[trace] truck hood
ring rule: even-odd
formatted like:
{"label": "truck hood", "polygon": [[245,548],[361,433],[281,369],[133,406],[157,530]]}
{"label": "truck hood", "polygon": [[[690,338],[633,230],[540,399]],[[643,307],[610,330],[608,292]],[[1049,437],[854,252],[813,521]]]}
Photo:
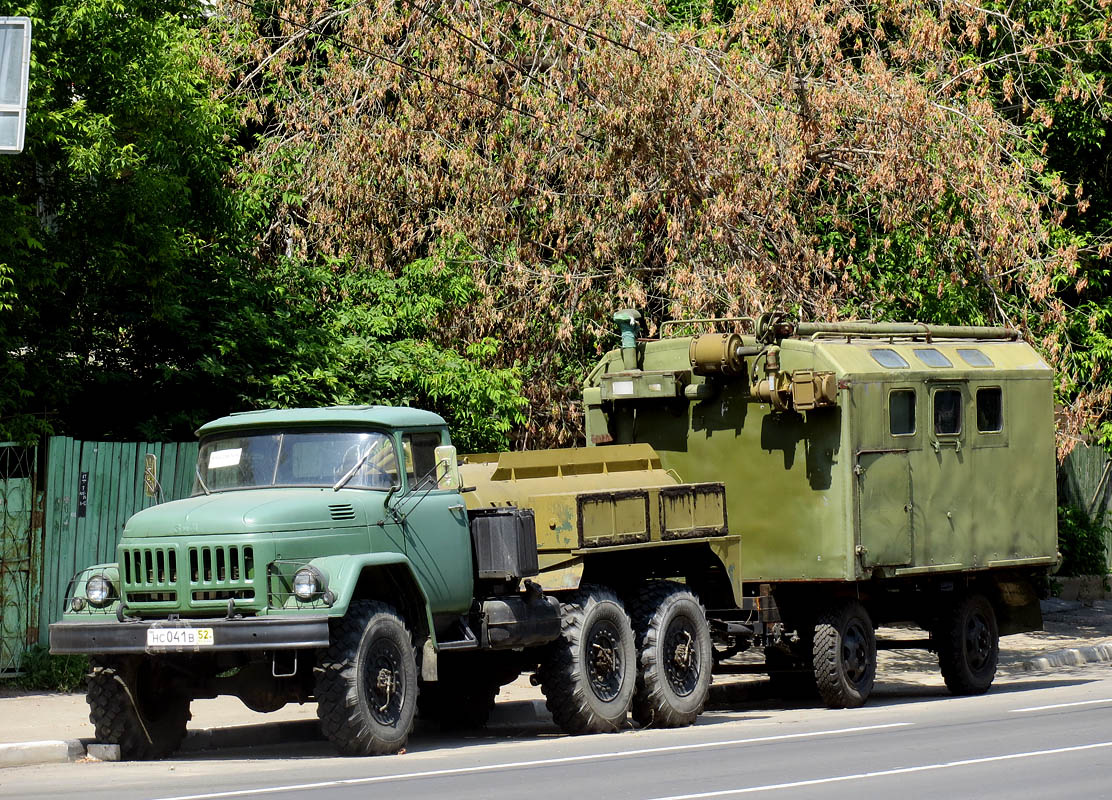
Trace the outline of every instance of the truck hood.
{"label": "truck hood", "polygon": [[330,489],[304,488],[267,488],[215,493],[164,503],[141,511],[131,517],[125,525],[123,535],[130,538],[247,533],[357,527],[367,525],[369,514],[376,521],[382,517],[385,492],[348,489],[335,492]]}

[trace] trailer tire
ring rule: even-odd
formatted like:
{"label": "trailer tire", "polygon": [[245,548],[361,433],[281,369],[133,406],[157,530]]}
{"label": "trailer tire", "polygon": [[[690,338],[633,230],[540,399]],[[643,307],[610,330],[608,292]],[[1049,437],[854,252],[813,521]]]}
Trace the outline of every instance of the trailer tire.
{"label": "trailer tire", "polygon": [[617,595],[605,588],[585,586],[567,598],[562,607],[562,631],[560,637],[547,646],[537,673],[546,704],[556,723],[565,733],[576,734],[611,732],[621,729],[626,723],[636,685],[636,647],[630,619]]}
{"label": "trailer tire", "polygon": [[951,608],[948,614],[941,620],[935,636],[938,648],[939,663],[946,686],[954,695],[976,695],[986,693],[994,680],[999,654],[999,637],[997,621],[992,605],[984,595],[974,593],[963,596]]}
{"label": "trailer tire", "polygon": [[332,622],[331,643],[322,656],[318,668],[315,691],[322,732],[343,755],[360,756],[396,753],[404,747],[412,728],[416,710],[417,680],[416,659],[411,637],[403,619],[393,607],[378,601],[354,601],[343,618]]}
{"label": "trailer tire", "polygon": [[876,670],[876,641],[872,622],[865,608],[857,600],[844,600],[820,615],[815,626],[813,649],[815,677],[819,693],[829,708],[851,708],[863,705],[872,691]]}
{"label": "trailer tire", "polygon": [[633,627],[637,652],[637,677],[632,706],[632,718],[642,727],[674,728],[693,724],[705,706],[711,680],[713,653],[709,628],[704,610],[696,596],[684,586],[671,582],[657,581],[645,585],[631,604]]}
{"label": "trailer tire", "polygon": [[97,742],[119,745],[121,758],[125,760],[148,760],[165,758],[178,749],[186,734],[186,727],[190,717],[190,697],[168,689],[160,678],[158,666],[150,659],[135,657],[112,658],[92,656],[87,683],[87,699]]}

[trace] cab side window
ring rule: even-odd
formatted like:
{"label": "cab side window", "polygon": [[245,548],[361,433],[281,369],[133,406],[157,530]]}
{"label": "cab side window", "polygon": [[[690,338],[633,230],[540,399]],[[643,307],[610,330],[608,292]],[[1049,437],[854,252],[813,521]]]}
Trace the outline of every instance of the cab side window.
{"label": "cab side window", "polygon": [[438,432],[429,433],[409,433],[404,435],[403,439],[408,485],[411,491],[437,488],[436,483],[435,464],[436,466],[435,450],[441,443],[441,438]]}
{"label": "cab side window", "polygon": [[934,393],[934,431],[936,435],[955,435],[960,433],[962,428],[962,396],[959,390],[939,390]]}

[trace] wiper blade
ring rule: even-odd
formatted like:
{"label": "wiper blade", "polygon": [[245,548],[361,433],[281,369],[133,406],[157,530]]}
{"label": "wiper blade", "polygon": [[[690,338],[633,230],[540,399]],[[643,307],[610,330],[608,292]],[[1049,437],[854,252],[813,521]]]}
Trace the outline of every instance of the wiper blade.
{"label": "wiper blade", "polygon": [[210,495],[211,492],[205,483],[201,475],[199,464],[195,465],[195,472],[197,480],[205,495]]}
{"label": "wiper blade", "polygon": [[337,491],[345,485],[366,462],[374,448],[370,447],[351,469],[340,478],[332,487],[333,491]]}

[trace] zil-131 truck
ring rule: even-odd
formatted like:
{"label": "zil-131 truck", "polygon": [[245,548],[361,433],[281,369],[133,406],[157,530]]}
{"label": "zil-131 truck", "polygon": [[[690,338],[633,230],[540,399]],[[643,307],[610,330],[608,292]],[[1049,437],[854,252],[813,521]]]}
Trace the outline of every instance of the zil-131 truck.
{"label": "zil-131 truck", "polygon": [[62,621],[50,626],[51,652],[91,655],[88,698],[97,740],[118,744],[125,759],[159,758],[174,751],[185,735],[191,700],[229,694],[258,711],[274,711],[289,702],[316,701],[323,734],[345,755],[393,753],[404,747],[417,711],[451,726],[483,724],[500,688],[525,671],[533,671],[557,724],[568,733],[605,732],[624,728],[630,715],[641,725],[676,726],[692,724],[706,700],[713,658],[709,625],[693,585],[720,584],[733,601],[740,568],[739,538],[727,532],[722,484],[683,485],[666,472],[649,445],[507,453],[461,467],[441,416],[412,408],[337,407],[237,413],[202,426],[194,496],[145,509],[126,522],[114,563],[89,566],[71,581]]}
{"label": "zil-131 truck", "polygon": [[912,622],[925,637],[887,643],[935,650],[947,685],[956,693],[983,693],[994,679],[999,635],[1041,626],[1034,581],[1056,563],[1050,369],[1009,330],[908,325],[795,323],[775,314],[740,324],[753,330],[637,340],[637,312],[621,312],[622,347],[604,356],[584,385],[588,448],[458,456],[442,417],[411,408],[345,407],[240,412],[202,426],[194,496],[143,510],[125,524],[115,562],[86,567],[69,584],[62,621],[51,626],[51,651],[91,655],[88,697],[97,740],[118,744],[125,759],[159,758],[173,752],[184,738],[191,700],[231,694],[259,712],[315,700],[323,732],[344,755],[389,754],[403,748],[418,713],[452,727],[482,725],[501,686],[530,671],[557,723],[567,733],[611,732],[627,725],[674,727],[693,723],[705,704],[713,670],[753,669],[730,659],[741,651],[763,649],[764,669],[786,690],[816,692],[831,707],[863,704],[875,679],[878,623]]}

